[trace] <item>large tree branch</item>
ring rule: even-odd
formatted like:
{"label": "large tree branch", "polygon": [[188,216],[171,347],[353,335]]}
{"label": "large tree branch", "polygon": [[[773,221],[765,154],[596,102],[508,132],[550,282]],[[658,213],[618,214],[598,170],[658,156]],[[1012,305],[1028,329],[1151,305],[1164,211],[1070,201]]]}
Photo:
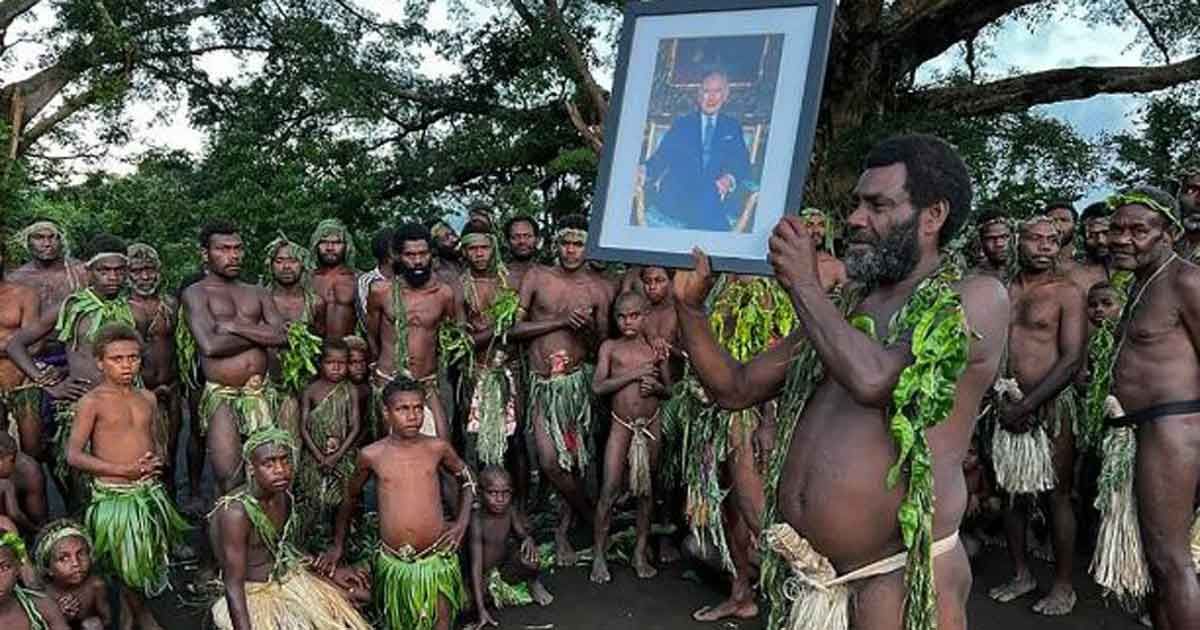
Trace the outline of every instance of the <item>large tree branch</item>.
{"label": "large tree branch", "polygon": [[899,66],[903,72],[911,71],[921,64],[939,55],[957,43],[973,36],[986,26],[1019,8],[1041,2],[1045,0],[928,0],[917,4],[891,28],[885,45],[899,60]]}
{"label": "large tree branch", "polygon": [[1189,81],[1200,79],[1200,55],[1178,63],[1146,67],[1077,67],[1033,73],[982,84],[947,87],[918,91],[905,101],[913,108],[950,112],[961,115],[982,115],[1020,111],[1036,105],[1086,98],[1105,93],[1143,93],[1163,89]]}
{"label": "large tree branch", "polygon": [[[30,127],[23,133],[18,151],[19,154],[23,154],[44,135],[54,127],[80,110],[100,100],[111,89],[110,80],[97,81],[90,89],[65,99],[59,108]],[[119,75],[111,79],[120,79],[123,75]]]}
{"label": "large tree branch", "polygon": [[1166,63],[1171,63],[1169,49],[1164,41],[1161,37],[1152,23],[1134,0],[1126,0],[1126,5],[1130,11],[1146,30],[1155,46],[1163,56]]}
{"label": "large tree branch", "polygon": [[5,30],[19,17],[39,3],[42,0],[0,0],[0,31]]}
{"label": "large tree branch", "polygon": [[0,89],[0,104],[10,103],[18,92],[24,100],[24,111],[21,125],[26,124],[36,116],[71,82],[82,74],[81,70],[76,69],[61,61],[56,64],[48,67],[21,81],[9,84]]}
{"label": "large tree branch", "polygon": [[587,60],[584,56],[578,42],[567,26],[557,5],[557,0],[545,0],[546,11],[560,41],[596,111],[598,117],[602,122],[608,109],[608,101],[602,89],[595,80]]}

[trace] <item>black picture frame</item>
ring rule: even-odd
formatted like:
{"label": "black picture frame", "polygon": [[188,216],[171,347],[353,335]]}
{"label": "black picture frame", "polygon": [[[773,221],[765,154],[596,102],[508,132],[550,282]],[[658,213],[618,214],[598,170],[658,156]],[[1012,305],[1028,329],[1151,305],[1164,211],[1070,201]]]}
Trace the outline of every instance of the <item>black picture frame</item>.
{"label": "black picture frame", "polygon": [[[835,0],[661,0],[654,2],[630,2],[625,8],[611,97],[605,124],[604,143],[590,213],[590,225],[586,254],[589,259],[670,268],[692,268],[691,251],[667,252],[600,245],[614,163],[622,167],[641,157],[616,156],[617,137],[622,124],[620,117],[628,81],[629,62],[639,20],[649,17],[710,13],[719,20],[719,14],[735,11],[805,7],[815,7],[817,11],[809,49],[807,74],[803,83],[803,93],[798,96],[801,103],[791,161],[784,214],[800,209],[808,175],[828,57],[835,7]],[[713,256],[711,260],[715,271],[760,275],[771,275],[764,245],[760,256],[750,257]],[[640,126],[644,121],[629,121]]]}

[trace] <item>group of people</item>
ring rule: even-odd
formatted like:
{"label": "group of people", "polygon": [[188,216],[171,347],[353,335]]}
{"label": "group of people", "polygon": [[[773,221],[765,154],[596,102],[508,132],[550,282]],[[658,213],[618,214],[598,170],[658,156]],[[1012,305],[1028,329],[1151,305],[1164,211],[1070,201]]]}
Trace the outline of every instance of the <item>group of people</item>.
{"label": "group of people", "polygon": [[[1004,530],[1015,576],[990,594],[1009,602],[1038,589],[1025,559],[1033,510],[1049,513],[1056,579],[1034,611],[1066,615],[1076,603],[1071,578],[1081,504],[1096,505],[1093,574],[1102,586],[1164,629],[1200,628],[1200,594],[1189,548],[1200,477],[1200,336],[1200,272],[1190,261],[1200,245],[1200,172],[1184,177],[1179,195],[1139,187],[1083,211],[1061,202],[1017,226],[1001,211],[977,217],[979,264],[971,269],[951,246],[973,213],[971,175],[953,147],[933,136],[905,135],[883,141],[868,153],[845,220],[843,257],[836,256],[832,221],[815,208],[782,219],[769,240],[773,278],[714,274],[701,251],[692,270],[606,268],[586,260],[587,220],[564,215],[546,236],[553,263],[538,262],[543,226],[523,215],[500,223],[486,206],[473,207],[460,232],[443,222],[383,228],[372,239],[373,270],[356,271],[353,235],[337,220],[322,221],[306,245],[280,237],[267,246],[261,283],[241,281],[245,245],[234,223],[211,221],[198,234],[202,267],[172,296],[161,290],[161,262],[154,247],[100,234],[76,251],[59,224],[39,220],[15,235],[30,261],[0,278],[0,496],[0,626],[7,628],[160,628],[145,602],[170,587],[170,560],[190,555],[188,530],[205,529],[222,586],[210,609],[222,629],[417,629],[498,625],[499,608],[553,601],[541,577],[552,566],[589,562],[592,582],[610,582],[609,559],[622,558],[642,580],[685,553],[729,576],[729,598],[692,613],[697,622],[758,617],[765,597],[770,628],[966,628],[971,576],[968,554],[980,539]],[[47,478],[64,498],[67,517],[49,521]],[[539,545],[541,516],[557,511],[550,542]],[[571,545],[580,528],[591,533],[590,552]],[[186,442],[187,471],[174,471],[175,453]],[[206,467],[218,496],[203,501]]]}

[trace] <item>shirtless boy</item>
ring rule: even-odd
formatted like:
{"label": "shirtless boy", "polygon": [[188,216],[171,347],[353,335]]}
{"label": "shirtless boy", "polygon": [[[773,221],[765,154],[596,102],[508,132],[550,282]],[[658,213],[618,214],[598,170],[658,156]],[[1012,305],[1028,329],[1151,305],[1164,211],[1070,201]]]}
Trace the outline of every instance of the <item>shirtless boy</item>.
{"label": "shirtless boy", "polygon": [[201,256],[208,273],[182,291],[182,309],[196,343],[205,383],[199,407],[198,422],[205,437],[207,454],[212,466],[218,491],[224,494],[236,486],[241,478],[241,443],[251,432],[275,424],[275,396],[267,382],[268,350],[286,344],[283,320],[266,291],[238,280],[245,247],[236,227],[228,222],[214,221],[205,226],[200,233]]}
{"label": "shirtless boy", "polygon": [[173,297],[161,292],[161,262],[157,251],[148,244],[136,243],[128,247],[129,275],[132,289],[129,302],[138,331],[146,343],[141,372],[143,386],[154,391],[159,407],[159,413],[155,436],[160,450],[164,455],[163,481],[171,495],[176,496],[175,489],[174,462],[182,416],[182,401],[175,345],[178,305]]}
{"label": "shirtless boy", "polygon": [[592,390],[598,396],[612,396],[612,423],[605,451],[602,486],[594,523],[593,563],[591,581],[606,584],[611,578],[605,557],[612,509],[627,480],[630,492],[637,498],[636,541],[632,564],[639,578],[648,579],[658,574],[649,561],[647,547],[653,503],[653,488],[662,431],[658,410],[670,387],[670,374],[665,361],[646,340],[642,326],[647,300],[637,293],[626,293],[618,298],[614,306],[620,338],[604,341],[600,348]]}
{"label": "shirtless boy", "polygon": [[372,344],[378,353],[373,380],[378,393],[396,376],[402,375],[417,380],[426,391],[427,419],[421,430],[426,434],[448,439],[451,434],[444,404],[440,397],[438,379],[438,330],[444,320],[462,321],[461,310],[453,289],[432,277],[431,265],[432,257],[430,234],[423,226],[411,223],[400,226],[394,236],[394,249],[396,253],[396,276],[392,282],[376,282],[371,286],[367,309],[368,314],[367,331]]}
{"label": "shirtless boy", "polygon": [[360,429],[361,408],[365,401],[361,398],[358,389],[345,377],[349,350],[343,339],[330,337],[324,342],[319,362],[319,375],[304,391],[301,401],[301,431],[303,447],[299,477],[299,498],[311,509],[302,527],[304,533],[302,542],[306,548],[316,548],[316,541],[323,538],[322,549],[329,539],[331,518],[342,500],[342,490],[353,472]]}
{"label": "shirtless boy", "polygon": [[25,546],[20,536],[13,532],[0,534],[0,626],[7,630],[71,630],[55,602],[47,598],[25,589],[18,585],[18,580],[28,559]]}
{"label": "shirtless boy", "polygon": [[[1008,376],[1016,381],[1022,393],[1021,400],[1000,405],[997,430],[1019,435],[1040,429],[1049,437],[1054,477],[1042,483],[1011,483],[1003,489],[1016,493],[1033,487],[1050,488],[1049,499],[1055,558],[1055,579],[1049,593],[1033,605],[1034,612],[1052,616],[1069,614],[1076,602],[1071,573],[1075,551],[1076,520],[1071,501],[1075,460],[1074,424],[1081,409],[1071,385],[1085,358],[1087,329],[1084,294],[1068,275],[1058,271],[1060,237],[1055,221],[1047,217],[1034,217],[1020,226],[1018,247],[1020,271],[1008,289],[1012,308],[1009,333]],[[990,596],[998,602],[1010,602],[1036,589],[1037,584],[1027,565],[1025,539],[1029,518],[1027,497],[1015,497],[1009,503],[1005,521],[1009,552],[1014,564],[1013,580],[990,591]],[[1004,465],[1003,458],[1016,456],[1011,452],[994,452],[997,467]]]}
{"label": "shirtless boy", "polygon": [[340,338],[355,332],[357,324],[357,273],[351,266],[355,257],[353,239],[346,226],[336,219],[327,219],[320,222],[311,236],[310,245],[317,262],[316,268],[312,278],[312,288],[325,304],[325,332],[328,336]]}
{"label": "shirtless boy", "polygon": [[37,565],[47,579],[45,591],[48,598],[56,602],[65,619],[74,630],[106,630],[112,627],[113,616],[109,602],[108,587],[103,578],[92,574],[92,543],[81,525],[67,518],[49,524],[39,533],[35,554]]}
{"label": "shirtless boy", "polygon": [[490,466],[483,469],[479,476],[481,509],[474,510],[468,534],[470,547],[472,595],[479,618],[477,628],[500,625],[488,606],[489,601],[495,609],[527,605],[533,603],[543,606],[551,604],[554,598],[541,582],[538,549],[521,509],[513,505],[514,490],[511,478],[503,468]]}
{"label": "shirtless boy", "polygon": [[[381,547],[374,561],[374,591],[377,608],[383,613],[387,630],[449,630],[466,600],[457,552],[465,535],[475,494],[475,482],[469,469],[446,440],[421,434],[425,405],[423,386],[411,379],[400,376],[385,387],[381,400],[390,431],[386,437],[360,450],[354,474],[338,514],[333,545],[322,557],[320,567],[335,567],[342,555],[349,524],[369,476],[377,479]],[[453,523],[445,523],[439,472],[456,476],[461,484],[457,514]]]}
{"label": "shirtless boy", "polygon": [[1125,191],[1109,201],[1116,209],[1110,223],[1109,246],[1115,268],[1134,272],[1135,279],[1130,294],[1132,315],[1118,335],[1124,342],[1115,360],[1113,393],[1127,414],[1109,423],[1136,427],[1137,443],[1134,485],[1143,543],[1153,585],[1149,608],[1156,629],[1179,630],[1200,627],[1200,588],[1188,547],[1197,491],[1200,483],[1200,398],[1200,268],[1179,258],[1171,249],[1184,227],[1172,196],[1149,186]]}
{"label": "shirtless boy", "polygon": [[94,353],[102,375],[101,383],[81,399],[67,446],[68,464],[93,478],[91,501],[84,518],[99,567],[116,578],[123,608],[131,613],[121,615],[123,629],[159,630],[160,626],[145,603],[145,598],[159,595],[168,587],[170,550],[181,543],[188,525],[174,508],[159,478],[164,467],[164,458],[153,437],[158,408],[153,391],[134,388],[134,380],[140,369],[142,342],[134,329],[117,324],[101,328],[94,343]]}
{"label": "shirtless boy", "polygon": [[16,462],[19,451],[16,441],[6,433],[0,433],[0,516],[5,517],[26,532],[32,532],[36,530],[36,525],[21,509],[18,498],[19,494],[15,478],[16,470]]}
{"label": "shirtless boy", "polygon": [[330,630],[367,630],[371,628],[350,602],[369,600],[370,587],[363,574],[347,569],[326,572],[331,581],[318,577],[301,562],[302,555],[294,546],[294,507],[290,494],[296,445],[290,434],[278,427],[268,427],[249,436],[243,445],[248,484],[219,499],[210,519],[210,534],[221,568],[225,594],[211,606],[214,623],[219,630],[289,630],[299,628]]}
{"label": "shirtless boy", "polygon": [[[929,604],[940,630],[960,630],[966,627],[966,605],[971,579],[967,556],[955,537],[968,498],[961,468],[981,399],[995,379],[1008,326],[1008,304],[1002,287],[994,278],[970,277],[954,282],[924,284],[940,294],[951,289],[961,298],[966,322],[955,335],[956,343],[966,343],[966,369],[950,383],[955,400],[946,418],[927,418],[934,427],[917,429],[927,437],[934,488],[932,528],[921,535],[929,545],[922,552],[932,566],[931,585],[936,594],[914,592],[903,570],[878,562],[894,555],[903,567],[905,549],[897,512],[906,494],[905,482],[889,488],[884,479],[896,456],[896,447],[886,428],[895,388],[902,372],[914,362],[907,334],[895,343],[881,343],[850,324],[826,293],[820,281],[812,237],[798,217],[785,217],[772,233],[769,256],[777,278],[790,293],[800,323],[788,339],[743,365],[732,360],[714,339],[703,305],[712,282],[706,257],[697,255],[697,271],[676,273],[676,303],[685,344],[701,381],[723,409],[745,409],[780,395],[796,351],[809,343],[824,367],[824,379],[816,383],[798,418],[780,418],[780,422],[796,420],[779,479],[777,523],[764,530],[764,542],[790,562],[806,540],[839,576],[863,568],[835,593],[840,607],[857,598],[852,611],[842,607],[854,628],[897,628],[905,614],[917,616],[917,624],[931,624]],[[943,266],[943,248],[967,220],[972,192],[966,165],[948,144],[929,135],[889,137],[870,151],[853,194],[855,206],[847,219],[850,245],[845,259],[850,277],[872,287],[855,312],[870,318],[880,339],[889,338],[889,321],[930,273]],[[792,592],[791,610],[776,610],[782,615],[809,610],[821,591],[804,587]]]}
{"label": "shirtless boy", "polygon": [[369,366],[370,360],[370,353],[368,344],[364,338],[354,335],[343,338],[349,350],[347,366],[347,378],[358,392],[360,401],[359,436],[359,443],[363,442],[367,433],[366,429],[370,424],[370,402],[372,394]]}
{"label": "shirtless boy", "polygon": [[587,235],[587,222],[580,214],[562,218],[555,239],[559,263],[552,267],[534,267],[527,272],[521,284],[519,322],[510,333],[510,338],[528,342],[528,358],[532,376],[528,408],[530,413],[538,462],[543,473],[570,507],[556,530],[556,558],[564,565],[574,564],[575,554],[566,536],[571,519],[570,509],[591,523],[594,510],[581,483],[591,462],[592,418],[591,370],[587,363],[601,341],[607,336],[610,302],[608,285],[586,270],[584,251]]}

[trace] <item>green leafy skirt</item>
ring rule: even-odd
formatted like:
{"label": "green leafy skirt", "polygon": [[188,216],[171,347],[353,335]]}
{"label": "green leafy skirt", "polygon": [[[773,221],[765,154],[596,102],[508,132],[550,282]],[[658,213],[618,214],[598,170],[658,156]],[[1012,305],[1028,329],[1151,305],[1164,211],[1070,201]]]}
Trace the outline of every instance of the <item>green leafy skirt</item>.
{"label": "green leafy skirt", "polygon": [[[566,374],[547,377],[533,374],[530,390],[530,409],[539,414],[554,445],[559,466],[566,471],[575,470],[582,474],[586,472],[590,464],[592,448],[592,404],[591,385],[594,368],[584,364],[574,371]],[[534,423],[530,423],[531,431]]]}
{"label": "green leafy skirt", "polygon": [[200,400],[199,413],[202,433],[206,435],[212,419],[221,404],[229,405],[237,420],[240,435],[244,437],[258,430],[276,425],[275,414],[278,406],[276,393],[261,376],[254,376],[242,387],[225,386],[210,382],[206,384]]}
{"label": "green leafy skirt", "polygon": [[437,621],[439,596],[447,599],[452,624],[466,601],[465,591],[458,558],[453,552],[438,552],[418,558],[413,553],[403,554],[396,553],[381,545],[374,564],[374,594],[378,611],[382,614],[388,630],[432,630]]}
{"label": "green leafy skirt", "polygon": [[93,557],[102,571],[116,576],[122,584],[149,597],[157,596],[169,587],[168,570],[171,549],[182,542],[189,526],[175,508],[160,482],[148,481],[126,484],[116,484],[97,481],[93,484],[91,501],[85,513],[84,521],[93,542]]}
{"label": "green leafy skirt", "polygon": [[531,605],[534,601],[526,581],[519,581],[512,583],[505,580],[498,568],[494,568],[487,576],[486,588],[497,608],[526,606]]}

